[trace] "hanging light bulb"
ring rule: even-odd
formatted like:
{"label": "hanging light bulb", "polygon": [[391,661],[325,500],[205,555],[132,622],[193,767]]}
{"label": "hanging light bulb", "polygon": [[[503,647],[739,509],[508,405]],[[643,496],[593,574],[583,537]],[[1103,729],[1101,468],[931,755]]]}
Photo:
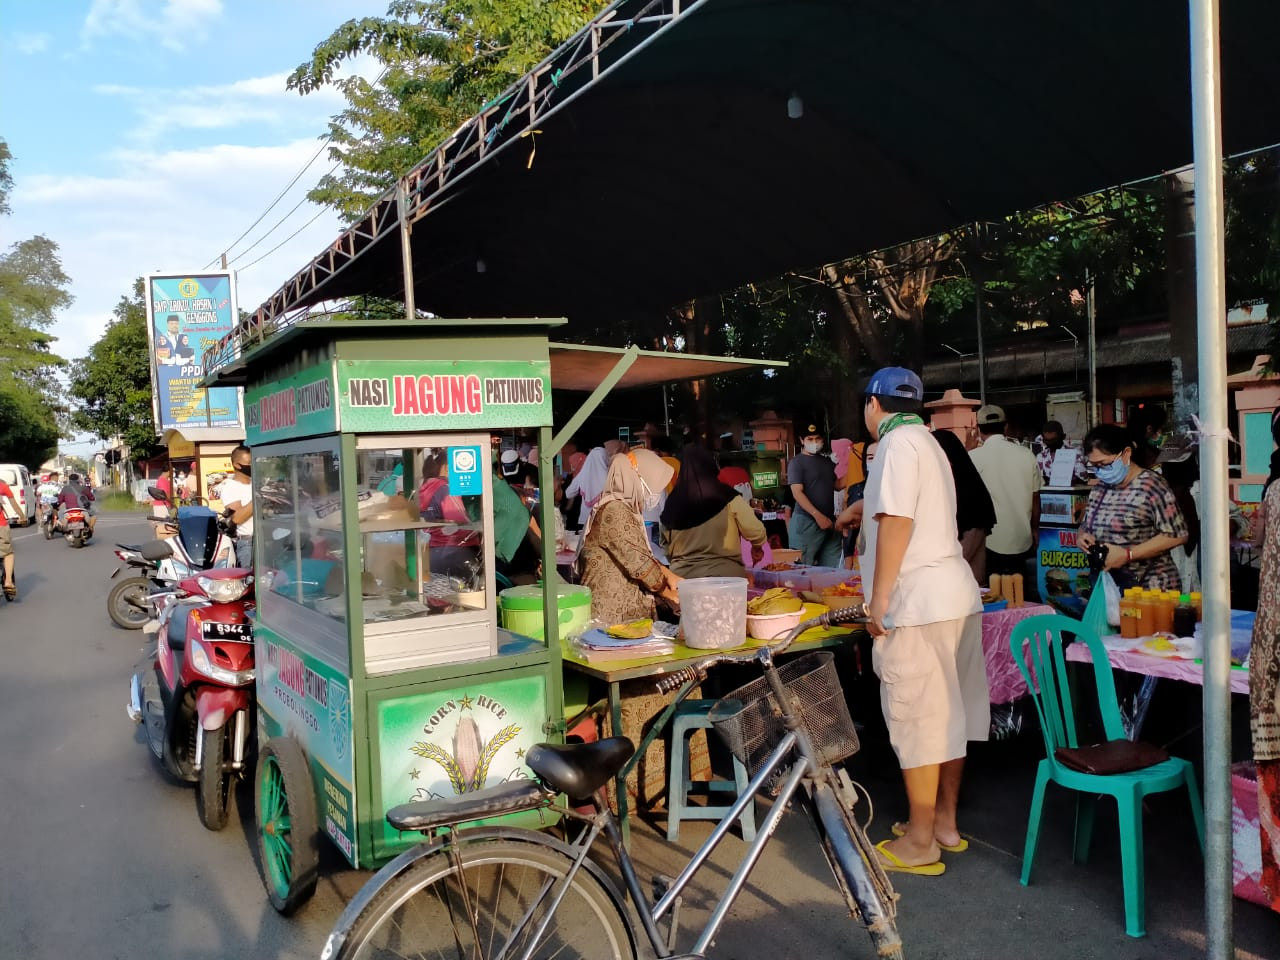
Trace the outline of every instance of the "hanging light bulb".
{"label": "hanging light bulb", "polygon": [[793,91],[787,101],[786,105],[787,115],[789,119],[796,120],[802,118],[804,114],[804,102],[798,93]]}
{"label": "hanging light bulb", "polygon": [[478,258],[476,261],[476,272],[482,274],[487,272],[487,265],[484,259]]}

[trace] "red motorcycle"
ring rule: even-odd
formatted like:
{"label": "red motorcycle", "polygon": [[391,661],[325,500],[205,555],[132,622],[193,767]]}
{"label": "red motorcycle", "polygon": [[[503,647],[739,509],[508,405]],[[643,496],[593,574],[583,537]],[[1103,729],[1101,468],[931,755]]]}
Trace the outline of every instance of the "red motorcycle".
{"label": "red motorcycle", "polygon": [[230,784],[251,768],[246,756],[256,735],[254,715],[254,645],[250,618],[253,602],[251,571],[239,568],[207,569],[181,582],[176,596],[164,605],[158,617],[143,628],[156,634],[156,656],[132,677],[128,712],[132,720],[142,724],[150,749],[174,778],[197,784],[197,812],[202,823],[210,830],[220,830],[227,824]]}
{"label": "red motorcycle", "polygon": [[78,507],[67,507],[62,511],[62,515],[59,520],[57,530],[62,533],[67,542],[73,547],[83,547],[88,541],[92,535],[86,510]]}

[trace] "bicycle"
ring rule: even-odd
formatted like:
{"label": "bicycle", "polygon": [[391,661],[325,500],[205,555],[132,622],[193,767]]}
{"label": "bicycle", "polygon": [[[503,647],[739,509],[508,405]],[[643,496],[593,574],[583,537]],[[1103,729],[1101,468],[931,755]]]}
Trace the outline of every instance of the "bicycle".
{"label": "bicycle", "polygon": [[[895,926],[897,897],[862,824],[854,817],[860,790],[836,764],[857,751],[859,745],[830,652],[811,653],[778,667],[773,659],[807,628],[865,620],[863,608],[850,606],[801,623],[779,643],[747,652],[713,654],[691,666],[659,678],[660,688],[684,698],[714,664],[757,662],[764,675],[718,701],[710,714],[713,726],[752,775],[746,790],[676,879],[656,878],[653,902],[645,895],[603,791],[635,750],[629,740],[619,737],[573,745],[539,744],[524,759],[536,776],[470,794],[397,806],[386,817],[397,830],[442,833],[390,861],[355,895],[327,939],[321,960],[368,960],[384,956],[483,958],[487,960],[569,958],[624,960],[637,957],[638,932],[623,894],[589,854],[602,833],[606,835],[644,936],[657,958],[703,958],[791,801],[796,798],[813,820],[830,869],[852,913],[868,929],[878,957],[901,960],[903,948]],[[691,951],[676,954],[680,895],[747,806],[762,789],[774,794],[775,801]],[[573,842],[531,830],[497,826],[458,828],[469,821],[547,807],[585,827]],[[592,813],[574,812],[588,799]],[[669,915],[665,935],[658,926]],[[556,803],[562,793],[571,804]]]}

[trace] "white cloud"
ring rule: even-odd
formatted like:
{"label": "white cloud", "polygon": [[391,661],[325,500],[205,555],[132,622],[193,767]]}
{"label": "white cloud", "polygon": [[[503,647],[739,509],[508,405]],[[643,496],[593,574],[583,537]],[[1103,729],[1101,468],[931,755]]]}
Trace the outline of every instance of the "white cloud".
{"label": "white cloud", "polygon": [[14,47],[20,54],[29,55],[44,52],[53,38],[49,33],[19,33],[14,36]]}
{"label": "white cloud", "polygon": [[[305,137],[284,145],[252,147],[230,144],[165,152],[117,151],[103,160],[99,177],[30,176],[17,183],[12,198],[14,213],[6,226],[6,236],[18,238],[42,232],[59,244],[64,269],[72,281],[75,306],[60,317],[51,331],[59,338],[54,350],[69,358],[83,356],[104,331],[116,302],[131,291],[134,278],[152,271],[199,271],[245,229],[316,152],[317,141]],[[342,230],[336,214],[326,211],[318,220],[260,263],[239,274],[239,305],[252,310],[330,242]],[[236,249],[241,250],[283,218],[330,165],[321,157]],[[231,264],[241,269],[316,216],[318,208],[306,202],[251,252]]]}
{"label": "white cloud", "polygon": [[[129,131],[129,139],[139,143],[171,142],[184,131],[230,129],[256,123],[277,131],[293,129],[301,121],[307,129],[324,130],[323,121],[318,126],[316,120],[339,112],[345,104],[342,94],[330,84],[304,97],[286,88],[287,72],[243,79],[222,85],[203,85],[181,88],[146,88],[116,84],[100,84],[93,87],[95,94],[127,100],[138,117],[138,125]],[[372,57],[360,56],[345,64],[344,75],[376,76],[381,66]]]}
{"label": "white cloud", "polygon": [[222,16],[222,0],[164,0],[160,5],[146,0],[93,0],[81,28],[81,43],[87,47],[97,38],[122,37],[140,43],[158,43],[167,49],[178,51],[186,49],[191,39],[203,37],[205,24]]}

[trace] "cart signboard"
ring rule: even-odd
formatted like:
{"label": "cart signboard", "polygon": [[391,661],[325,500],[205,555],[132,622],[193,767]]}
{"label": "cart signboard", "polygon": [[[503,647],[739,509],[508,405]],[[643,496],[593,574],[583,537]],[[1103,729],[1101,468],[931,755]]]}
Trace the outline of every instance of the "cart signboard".
{"label": "cart signboard", "polygon": [[322,828],[354,866],[358,863],[357,823],[353,785],[355,781],[351,719],[351,690],[349,678],[320,659],[264,627],[259,620],[255,630],[259,717],[269,737],[289,736],[302,744],[311,760],[311,769],[316,788],[316,806]]}
{"label": "cart signboard", "polygon": [[[523,758],[530,747],[547,739],[543,726],[547,722],[546,676],[541,672],[497,678],[493,675],[477,676],[457,685],[377,702],[376,709],[376,748],[380,761],[381,806],[385,809],[401,803],[452,797],[530,776]],[[385,849],[408,847],[418,841],[418,836],[403,836],[383,820],[380,840]],[[500,821],[506,824],[514,822],[509,816]]]}
{"label": "cart signboard", "polygon": [[438,361],[344,361],[339,363],[339,417],[344,432],[397,432],[427,430],[501,429],[550,423],[552,414],[551,401],[550,363],[545,361],[442,362]]}
{"label": "cart signboard", "polygon": [[250,447],[265,441],[330,433],[337,429],[336,411],[333,395],[333,377],[331,365],[326,364],[307,369],[296,375],[249,389],[245,397],[246,442]]}

